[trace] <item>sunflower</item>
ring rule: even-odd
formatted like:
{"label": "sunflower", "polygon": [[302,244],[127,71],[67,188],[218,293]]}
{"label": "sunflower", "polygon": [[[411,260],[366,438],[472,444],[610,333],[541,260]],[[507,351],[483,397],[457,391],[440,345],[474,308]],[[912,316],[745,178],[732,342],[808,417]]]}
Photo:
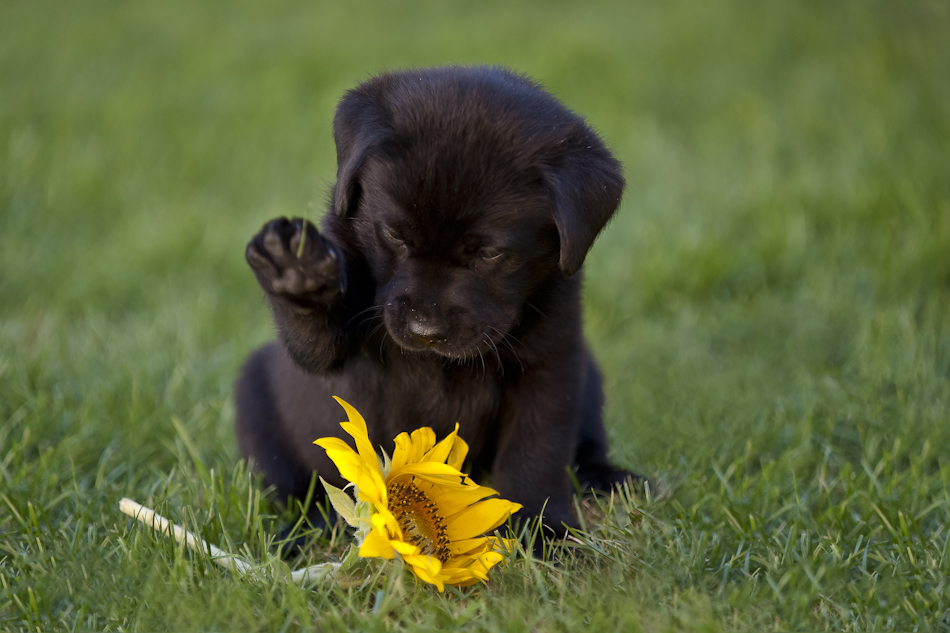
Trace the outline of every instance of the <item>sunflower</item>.
{"label": "sunflower", "polygon": [[449,436],[437,443],[434,431],[427,427],[396,436],[393,456],[378,457],[369,440],[365,421],[353,407],[338,397],[334,397],[344,408],[350,421],[340,425],[355,441],[356,451],[340,438],[326,437],[313,442],[325,449],[343,477],[355,486],[359,503],[355,504],[343,491],[323,482],[334,506],[347,522],[357,528],[360,557],[401,558],[419,578],[444,590],[444,585],[464,586],[487,580],[487,570],[503,559],[502,550],[511,550],[512,541],[483,534],[500,526],[520,505],[500,498],[492,488],[477,485],[459,470],[468,452],[468,446],[458,435],[458,424]]}

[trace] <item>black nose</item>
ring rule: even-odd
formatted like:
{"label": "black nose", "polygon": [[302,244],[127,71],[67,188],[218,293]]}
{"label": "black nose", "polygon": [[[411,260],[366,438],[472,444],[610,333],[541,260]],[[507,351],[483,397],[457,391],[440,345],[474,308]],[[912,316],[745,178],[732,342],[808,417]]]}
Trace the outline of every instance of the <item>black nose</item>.
{"label": "black nose", "polygon": [[408,323],[408,329],[417,343],[430,346],[436,346],[442,343],[446,340],[446,335],[442,328],[430,321],[418,319],[411,319]]}

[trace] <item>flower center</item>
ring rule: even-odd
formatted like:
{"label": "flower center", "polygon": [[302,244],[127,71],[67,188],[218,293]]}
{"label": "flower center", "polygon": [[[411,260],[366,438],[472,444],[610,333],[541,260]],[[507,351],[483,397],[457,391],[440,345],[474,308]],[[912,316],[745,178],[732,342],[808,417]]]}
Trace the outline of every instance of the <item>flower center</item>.
{"label": "flower center", "polygon": [[405,541],[420,548],[422,553],[437,558],[444,564],[449,560],[449,541],[443,519],[436,504],[429,499],[421,490],[412,483],[394,483],[387,485],[387,494],[391,511],[402,529]]}

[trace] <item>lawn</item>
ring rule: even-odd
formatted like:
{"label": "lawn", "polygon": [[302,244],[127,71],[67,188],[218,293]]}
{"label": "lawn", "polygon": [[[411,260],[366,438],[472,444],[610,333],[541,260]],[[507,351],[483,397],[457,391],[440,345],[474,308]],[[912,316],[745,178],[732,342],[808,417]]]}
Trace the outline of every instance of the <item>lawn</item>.
{"label": "lawn", "polygon": [[[375,631],[950,630],[950,36],[950,5],[939,0],[810,2],[608,2],[299,2],[36,2],[0,3],[0,630],[360,630]],[[243,257],[244,243],[269,218],[283,214],[319,218],[335,169],[330,122],[340,93],[379,69],[440,63],[498,63],[529,73],[586,117],[624,162],[628,186],[620,212],[596,245],[585,267],[585,328],[606,377],[608,425],[615,462],[652,478],[652,492],[590,503],[585,531],[551,563],[516,557],[496,569],[488,585],[439,593],[388,566],[341,584],[287,585],[268,534],[283,520],[240,461],[233,434],[232,382],[244,356],[274,335],[267,308]],[[256,579],[239,578],[120,514],[121,497],[132,497],[219,544],[261,563]],[[348,536],[334,532],[308,556],[313,562],[341,555]]]}

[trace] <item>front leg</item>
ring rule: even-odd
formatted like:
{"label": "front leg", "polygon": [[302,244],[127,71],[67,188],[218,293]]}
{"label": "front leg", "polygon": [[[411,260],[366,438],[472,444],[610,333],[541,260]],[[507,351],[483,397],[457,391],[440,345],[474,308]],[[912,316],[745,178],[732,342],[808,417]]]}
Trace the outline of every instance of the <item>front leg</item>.
{"label": "front leg", "polygon": [[320,234],[313,224],[302,219],[279,218],[268,222],[247,245],[246,258],[266,294],[280,337],[296,363],[311,373],[322,373],[340,364],[347,354],[343,296],[346,285],[345,264],[341,250]]}
{"label": "front leg", "polygon": [[571,485],[567,470],[573,461],[580,421],[579,412],[581,389],[575,373],[548,369],[534,368],[522,375],[505,397],[498,448],[492,470],[492,484],[502,497],[521,503],[523,508],[516,517],[520,521],[529,520],[543,513],[543,523],[548,535],[563,536],[567,526],[574,527],[578,525],[571,510]]}

